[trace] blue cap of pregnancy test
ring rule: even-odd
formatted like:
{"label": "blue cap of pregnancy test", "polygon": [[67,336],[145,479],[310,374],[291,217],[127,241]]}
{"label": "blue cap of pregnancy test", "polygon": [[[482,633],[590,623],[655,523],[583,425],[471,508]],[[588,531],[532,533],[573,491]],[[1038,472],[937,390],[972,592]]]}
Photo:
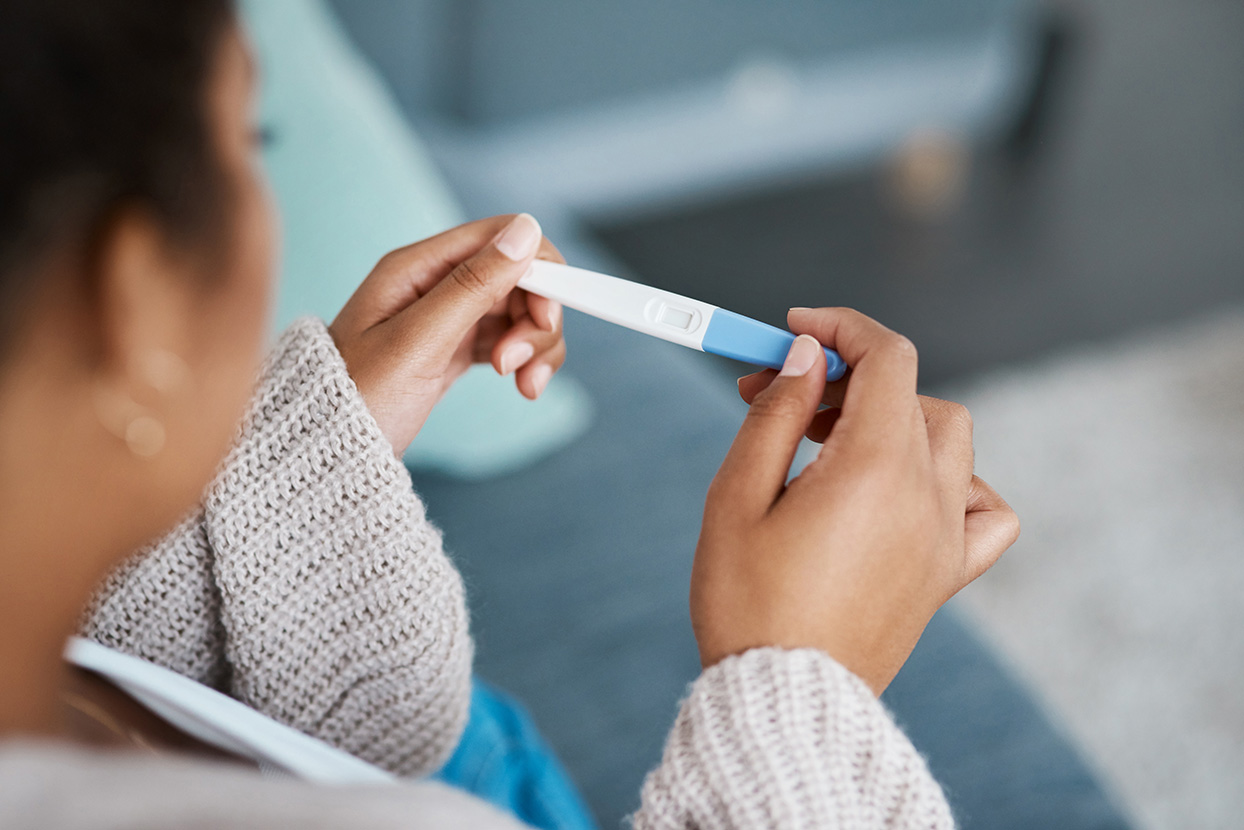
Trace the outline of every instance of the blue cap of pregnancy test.
{"label": "blue cap of pregnancy test", "polygon": [[[788,352],[796,337],[793,333],[723,309],[719,308],[714,310],[703,338],[702,347],[704,351],[748,363],[780,370]],[[838,353],[829,349],[824,349],[827,360],[827,381],[839,380],[845,374],[847,365]]]}

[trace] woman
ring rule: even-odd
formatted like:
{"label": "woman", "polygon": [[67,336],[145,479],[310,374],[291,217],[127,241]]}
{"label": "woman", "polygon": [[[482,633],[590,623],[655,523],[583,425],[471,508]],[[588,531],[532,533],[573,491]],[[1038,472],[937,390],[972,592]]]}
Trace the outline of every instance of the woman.
{"label": "woman", "polygon": [[[383,767],[413,778],[434,770],[453,748],[466,715],[471,654],[462,586],[397,459],[444,391],[471,361],[489,361],[535,398],[564,359],[558,307],[514,288],[534,257],[558,257],[528,215],[480,220],[386,256],[330,326],[305,319],[284,334],[254,384],[272,275],[272,223],[257,165],[250,113],[254,71],[227,0],[14,0],[0,12],[0,176],[0,291],[4,292],[0,478],[3,601],[0,605],[0,806],[8,826],[220,825],[235,826],[509,826],[512,820],[468,796],[428,782],[382,790],[325,790],[266,780],[227,766],[77,745],[75,701],[59,656],[64,639],[80,627],[92,638],[169,667]],[[972,472],[971,423],[960,406],[916,397],[916,355],[907,341],[853,311],[793,309],[788,324],[800,334],[782,371],[749,376],[739,387],[752,408],[709,493],[693,578],[690,612],[705,671],[684,702],[661,764],[646,781],[636,826],[950,826],[950,814],[935,781],[875,698],[899,669],[935,609],[995,560],[1019,532],[1013,512]],[[784,478],[803,434],[825,443],[820,457],[788,485]],[[849,380],[826,387],[821,343],[838,349],[855,368]]]}

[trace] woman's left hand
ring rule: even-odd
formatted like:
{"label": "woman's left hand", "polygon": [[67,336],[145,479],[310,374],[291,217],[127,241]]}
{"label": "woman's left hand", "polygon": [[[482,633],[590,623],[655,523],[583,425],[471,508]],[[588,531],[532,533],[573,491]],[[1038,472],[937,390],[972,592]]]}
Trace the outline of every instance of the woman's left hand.
{"label": "woman's left hand", "polygon": [[422,427],[434,405],[473,362],[490,362],[500,374],[514,373],[518,390],[529,399],[537,399],[566,358],[560,304],[515,288],[535,258],[564,262],[558,250],[542,236],[538,223],[528,214],[480,219],[385,255],[347,303],[328,329],[369,408],[396,453],[401,455]]}

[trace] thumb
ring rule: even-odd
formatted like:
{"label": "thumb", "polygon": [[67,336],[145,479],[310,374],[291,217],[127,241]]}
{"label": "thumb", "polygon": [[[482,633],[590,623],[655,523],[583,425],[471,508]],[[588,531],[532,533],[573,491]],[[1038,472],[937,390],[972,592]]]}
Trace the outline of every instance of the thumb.
{"label": "thumb", "polygon": [[524,213],[518,215],[487,244],[473,255],[461,262],[423,297],[403,311],[400,327],[409,332],[417,332],[420,340],[446,352],[446,359],[458,347],[466,333],[513,290],[526,272],[539,249],[543,235],[539,224],[531,215]]}
{"label": "thumb", "polygon": [[733,512],[741,509],[756,514],[763,513],[771,507],[783,489],[799,443],[817,410],[825,387],[826,359],[820,343],[810,335],[801,335],[793,342],[781,371],[767,388],[755,397],[747,416],[713,483],[711,499],[722,499],[726,510]]}

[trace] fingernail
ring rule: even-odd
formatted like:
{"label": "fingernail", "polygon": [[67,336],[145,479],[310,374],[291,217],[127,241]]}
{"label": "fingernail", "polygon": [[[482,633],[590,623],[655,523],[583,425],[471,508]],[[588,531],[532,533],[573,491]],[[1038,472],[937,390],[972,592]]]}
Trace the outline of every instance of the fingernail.
{"label": "fingernail", "polygon": [[792,307],[787,310],[790,312],[800,312],[812,310],[807,307]]}
{"label": "fingernail", "polygon": [[546,318],[547,330],[551,332],[556,330],[562,311],[560,303],[550,301],[547,307]]}
{"label": "fingernail", "polygon": [[800,335],[795,340],[790,349],[779,374],[783,376],[804,376],[814,364],[821,347],[816,339],[808,335]]}
{"label": "fingernail", "polygon": [[547,364],[542,363],[531,369],[531,380],[536,397],[542,394],[553,374],[553,368]]}
{"label": "fingernail", "polygon": [[534,346],[530,343],[523,340],[509,347],[502,354],[500,365],[501,373],[507,375],[523,365],[534,356]]}
{"label": "fingernail", "polygon": [[533,254],[538,247],[542,234],[539,224],[531,215],[524,213],[515,217],[511,222],[496,238],[494,244],[498,251],[513,261],[519,261]]}

